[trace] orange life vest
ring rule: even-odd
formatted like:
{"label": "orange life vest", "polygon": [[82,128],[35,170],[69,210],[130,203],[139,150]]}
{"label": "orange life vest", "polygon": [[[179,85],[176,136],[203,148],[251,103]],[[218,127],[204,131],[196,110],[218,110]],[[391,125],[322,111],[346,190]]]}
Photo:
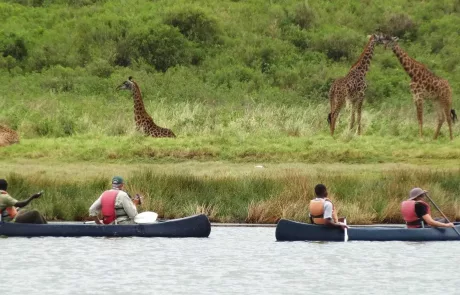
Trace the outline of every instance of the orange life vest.
{"label": "orange life vest", "polygon": [[[322,199],[315,199],[310,201],[309,209],[310,213],[310,218],[313,224],[325,224],[324,213],[324,202],[327,201],[332,202],[330,199],[326,198]],[[334,221],[335,223],[337,218],[336,215],[334,205],[333,206],[333,215]]]}
{"label": "orange life vest", "polygon": [[423,218],[419,218],[416,213],[415,210],[415,205],[416,203],[420,203],[424,204],[427,208],[427,213],[431,215],[431,212],[429,204],[423,201],[406,200],[401,203],[401,211],[403,218],[406,223],[407,228],[418,228],[423,227],[423,222],[424,224]]}
{"label": "orange life vest", "polygon": [[[17,214],[18,213],[16,207],[12,206],[11,207],[7,207],[2,210],[0,210],[1,217],[2,221],[4,219],[8,220],[8,218],[12,220]],[[7,192],[5,191],[1,191],[0,193],[3,194],[7,194]]]}

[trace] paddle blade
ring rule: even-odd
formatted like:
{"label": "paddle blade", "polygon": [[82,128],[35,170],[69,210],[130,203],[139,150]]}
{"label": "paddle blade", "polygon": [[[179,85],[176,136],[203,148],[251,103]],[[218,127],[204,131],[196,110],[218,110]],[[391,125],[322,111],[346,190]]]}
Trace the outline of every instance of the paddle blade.
{"label": "paddle blade", "polygon": [[[348,237],[348,233],[346,227],[344,230],[344,242],[347,242],[349,238]],[[345,217],[344,222],[345,226],[347,224],[346,219]]]}
{"label": "paddle blade", "polygon": [[157,213],[148,211],[146,212],[142,212],[135,216],[134,221],[135,223],[140,224],[146,224],[155,223],[157,219],[158,215]]}

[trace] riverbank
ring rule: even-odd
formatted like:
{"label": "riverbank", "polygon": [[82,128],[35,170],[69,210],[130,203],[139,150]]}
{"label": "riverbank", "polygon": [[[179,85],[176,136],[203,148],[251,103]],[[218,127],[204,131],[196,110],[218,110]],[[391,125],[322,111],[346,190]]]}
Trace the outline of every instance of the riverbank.
{"label": "riverbank", "polygon": [[193,161],[163,164],[121,164],[46,162],[19,159],[0,162],[2,169],[0,177],[7,177],[10,183],[10,193],[20,200],[39,190],[46,191],[42,198],[32,202],[31,207],[39,210],[50,220],[86,220],[89,206],[109,185],[110,177],[116,174],[125,176],[130,194],[140,193],[146,198],[142,210],[151,210],[159,213],[160,218],[176,218],[201,213],[207,214],[212,222],[227,223],[250,223],[273,224],[282,218],[307,222],[309,200],[313,198],[314,185],[321,182],[327,185],[341,216],[346,216],[349,224],[403,223],[398,209],[400,202],[406,198],[409,190],[416,185],[429,190],[433,198],[451,220],[457,220],[460,216],[460,204],[457,197],[460,181],[458,168],[443,168],[438,166],[402,164],[357,164],[253,163],[197,162]]}

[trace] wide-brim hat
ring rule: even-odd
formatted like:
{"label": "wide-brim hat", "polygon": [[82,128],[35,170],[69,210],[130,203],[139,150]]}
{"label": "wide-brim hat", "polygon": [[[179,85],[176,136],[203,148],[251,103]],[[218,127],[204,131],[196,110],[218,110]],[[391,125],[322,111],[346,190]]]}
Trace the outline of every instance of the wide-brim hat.
{"label": "wide-brim hat", "polygon": [[409,196],[409,200],[412,200],[428,192],[428,191],[422,189],[417,187],[418,188],[414,188],[410,191]]}

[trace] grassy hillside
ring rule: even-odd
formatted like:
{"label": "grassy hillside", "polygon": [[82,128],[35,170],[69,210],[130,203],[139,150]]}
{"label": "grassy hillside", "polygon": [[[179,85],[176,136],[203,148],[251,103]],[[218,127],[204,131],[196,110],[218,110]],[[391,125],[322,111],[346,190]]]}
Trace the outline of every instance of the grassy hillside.
{"label": "grassy hillside", "polygon": [[[78,134],[121,135],[132,133],[132,104],[128,93],[115,93],[114,88],[131,75],[139,82],[149,111],[159,124],[170,127],[180,136],[217,136],[223,133],[300,136],[327,132],[326,117],[328,110],[327,92],[333,79],[345,74],[358,57],[367,41],[367,35],[379,29],[400,37],[402,47],[440,76],[448,78],[456,94],[460,91],[459,15],[460,5],[458,1],[425,1],[419,2],[394,0],[378,1],[192,1],[130,1],[129,5],[118,1],[75,0],[69,1],[20,0],[0,2],[0,17],[3,21],[0,37],[0,121],[19,131],[24,138],[72,136]],[[413,108],[408,87],[409,79],[390,50],[378,47],[368,76],[369,86],[366,99],[364,125],[366,135],[412,136],[416,129]],[[433,121],[428,116],[427,127],[433,128]],[[407,123],[410,130],[398,130]],[[345,127],[347,115],[341,118]]]}

